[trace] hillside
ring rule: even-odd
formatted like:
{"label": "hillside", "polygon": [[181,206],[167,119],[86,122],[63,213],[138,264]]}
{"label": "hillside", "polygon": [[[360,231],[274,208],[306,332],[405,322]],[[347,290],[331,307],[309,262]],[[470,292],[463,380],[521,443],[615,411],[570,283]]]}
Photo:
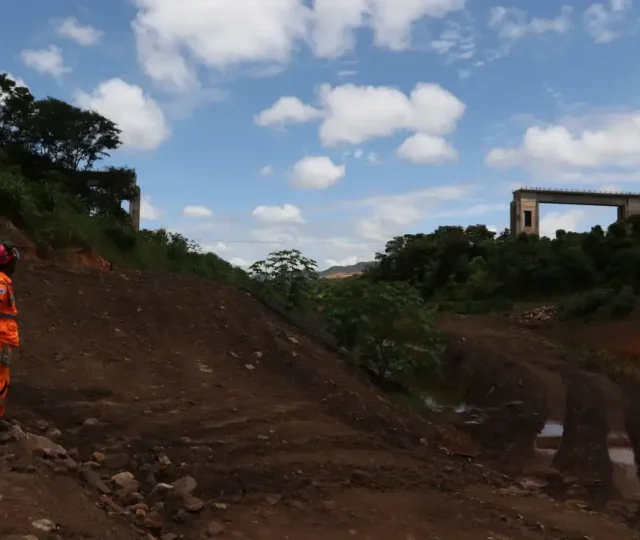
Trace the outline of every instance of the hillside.
{"label": "hillside", "polygon": [[375,263],[373,262],[359,262],[353,265],[341,266],[333,266],[325,270],[318,273],[319,277],[328,277],[333,276],[338,274],[343,275],[350,275],[360,273]]}
{"label": "hillside", "polygon": [[[153,538],[247,538],[269,540],[278,538],[337,539],[439,538],[449,540],[575,538],[636,538],[621,522],[571,506],[560,507],[541,493],[535,496],[484,465],[482,449],[445,417],[420,418],[391,404],[335,357],[292,328],[252,297],[229,286],[194,277],[150,275],[137,272],[70,271],[36,261],[24,264],[16,280],[24,344],[15,362],[10,406],[11,418],[27,432],[45,434],[63,446],[59,451],[33,438],[4,445],[0,479],[0,535],[31,533],[53,524],[58,538],[127,539],[149,532]],[[497,399],[514,399],[505,393]]]}

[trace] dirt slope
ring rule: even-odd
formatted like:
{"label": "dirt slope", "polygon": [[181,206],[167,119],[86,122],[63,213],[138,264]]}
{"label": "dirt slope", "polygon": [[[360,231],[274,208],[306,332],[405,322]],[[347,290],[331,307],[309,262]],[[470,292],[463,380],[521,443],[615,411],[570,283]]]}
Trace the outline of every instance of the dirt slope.
{"label": "dirt slope", "polygon": [[[624,539],[637,537],[629,528],[609,518],[554,501],[540,493],[513,487],[512,482],[455,449],[461,433],[402,413],[342,365],[338,359],[295,332],[248,295],[219,284],[186,277],[156,277],[133,273],[69,272],[34,262],[16,278],[24,344],[14,364],[10,414],[27,431],[47,433],[64,447],[73,458],[67,470],[46,451],[43,460],[25,450],[24,441],[5,444],[0,467],[0,535],[35,534],[42,538],[96,539],[161,538],[165,540],[219,537],[261,540],[290,539],[450,540],[567,538]],[[40,534],[32,522],[43,517],[55,523],[58,530]],[[164,485],[181,478],[190,486],[185,493]],[[118,476],[120,491],[109,477],[122,471],[133,475]],[[86,464],[73,473],[76,462]]]}

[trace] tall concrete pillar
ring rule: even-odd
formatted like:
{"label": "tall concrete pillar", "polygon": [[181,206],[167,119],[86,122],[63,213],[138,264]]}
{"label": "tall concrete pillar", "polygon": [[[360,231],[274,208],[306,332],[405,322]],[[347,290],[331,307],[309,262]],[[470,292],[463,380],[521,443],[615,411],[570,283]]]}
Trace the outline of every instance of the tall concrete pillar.
{"label": "tall concrete pillar", "polygon": [[516,236],[522,233],[533,234],[539,235],[539,225],[540,221],[539,210],[539,204],[537,200],[533,198],[528,198],[516,197],[511,204],[511,212],[512,234]]}
{"label": "tall concrete pillar", "polygon": [[136,186],[136,196],[129,201],[129,212],[132,224],[133,229],[139,232],[140,224],[140,218],[141,196],[141,192],[139,186]]}

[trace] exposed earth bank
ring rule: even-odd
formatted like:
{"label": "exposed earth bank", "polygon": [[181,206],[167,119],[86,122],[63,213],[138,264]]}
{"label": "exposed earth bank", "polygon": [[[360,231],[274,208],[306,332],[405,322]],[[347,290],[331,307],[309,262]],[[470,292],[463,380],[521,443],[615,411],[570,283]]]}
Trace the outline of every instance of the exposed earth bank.
{"label": "exposed earth bank", "polygon": [[[636,512],[633,478],[615,468],[607,445],[611,432],[626,431],[633,442],[640,438],[625,392],[605,378],[580,371],[560,356],[559,347],[530,331],[503,327],[481,318],[445,319],[440,323],[456,342],[448,352],[450,381],[465,381],[464,412],[444,411],[421,417],[393,404],[338,358],[290,327],[251,296],[227,286],[193,278],[88,270],[68,271],[33,261],[16,278],[24,344],[14,363],[9,420],[0,453],[0,538],[80,539],[181,538],[414,540],[621,539],[640,538],[633,528]],[[551,420],[564,424],[562,446],[535,451],[534,445],[553,446],[556,437],[537,437]]]}

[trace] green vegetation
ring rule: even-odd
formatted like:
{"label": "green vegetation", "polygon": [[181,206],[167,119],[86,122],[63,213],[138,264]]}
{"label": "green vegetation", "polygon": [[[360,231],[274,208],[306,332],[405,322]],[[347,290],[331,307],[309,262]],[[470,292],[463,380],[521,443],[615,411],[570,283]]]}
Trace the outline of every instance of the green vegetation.
{"label": "green vegetation", "polygon": [[507,310],[514,301],[560,299],[560,313],[567,317],[596,315],[611,316],[626,316],[635,311],[640,287],[640,219],[633,217],[626,223],[613,223],[606,232],[598,226],[587,233],[568,233],[559,230],[553,239],[524,234],[512,239],[507,230],[498,236],[482,225],[466,227],[441,227],[429,234],[403,235],[388,242],[385,251],[376,256],[377,264],[366,272],[367,277],[376,282],[403,282],[412,284],[426,301],[437,303],[441,309],[468,313]]}
{"label": "green vegetation", "polygon": [[179,234],[160,230],[136,232],[131,226],[129,215],[122,207],[122,202],[137,196],[136,175],[133,169],[122,167],[94,168],[98,162],[120,147],[120,131],[114,123],[95,112],[81,109],[54,98],[35,99],[28,89],[18,86],[5,75],[0,73],[0,215],[9,219],[35,242],[40,255],[53,256],[60,250],[71,248],[97,252],[113,263],[132,267],[182,271],[213,277],[220,276],[239,283],[250,283],[246,273],[211,253],[202,253],[198,245]]}

